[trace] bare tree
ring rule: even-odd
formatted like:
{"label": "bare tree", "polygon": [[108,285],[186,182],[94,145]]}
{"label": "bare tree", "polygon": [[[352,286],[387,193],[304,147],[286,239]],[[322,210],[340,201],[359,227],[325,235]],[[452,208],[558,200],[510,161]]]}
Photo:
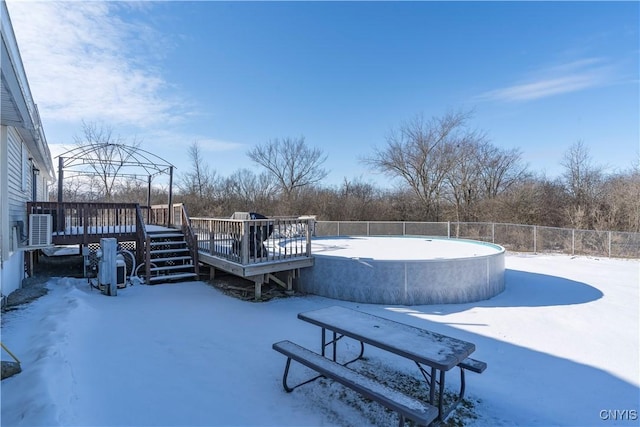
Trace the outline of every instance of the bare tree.
{"label": "bare tree", "polygon": [[480,148],[478,163],[480,167],[480,179],[483,186],[484,196],[488,198],[495,198],[503,191],[507,190],[513,185],[520,182],[528,177],[527,167],[521,163],[522,153],[520,149],[502,149],[490,144],[483,144]]}
{"label": "bare tree", "polygon": [[205,162],[199,143],[196,141],[191,144],[188,149],[188,153],[191,164],[191,169],[181,175],[178,185],[179,189],[184,193],[188,193],[203,199],[212,193],[216,172],[210,170],[209,166]]}
{"label": "bare tree", "polygon": [[216,193],[217,179],[215,171],[212,171],[206,163],[198,142],[196,141],[189,146],[188,152],[191,163],[191,169],[180,176],[177,183],[183,203],[187,204],[190,214],[194,216],[203,215],[210,215],[217,198]]}
{"label": "bare tree", "polygon": [[597,229],[616,230],[623,231],[640,232],[640,167],[636,166],[626,171],[623,171],[605,178],[603,185],[604,189],[602,197],[603,201],[596,213],[595,224]]}
{"label": "bare tree", "polygon": [[402,123],[397,130],[393,130],[387,140],[387,146],[383,149],[376,149],[374,155],[363,160],[365,164],[392,177],[398,177],[406,183],[419,199],[428,219],[439,220],[440,212],[440,206],[444,192],[445,180],[450,171],[456,165],[452,153],[459,142],[472,140],[475,132],[466,130],[465,125],[471,114],[464,112],[450,112],[440,118],[434,118],[427,120],[421,115],[408,122]]}
{"label": "bare tree", "polygon": [[223,192],[228,199],[233,201],[236,210],[245,211],[264,212],[271,211],[275,186],[272,175],[264,171],[258,175],[249,169],[244,168],[235,172],[224,181]]}
{"label": "bare tree", "polygon": [[571,203],[567,212],[572,227],[589,229],[594,227],[594,220],[602,187],[603,172],[601,167],[593,164],[588,147],[580,139],[570,147],[565,153],[561,163],[565,170],[563,174],[563,181]]}
{"label": "bare tree", "polygon": [[[100,193],[103,193],[103,186],[99,179],[95,176],[73,176],[65,179],[63,187],[63,196],[64,200],[79,202],[100,201],[102,197]],[[57,200],[57,187],[53,187],[51,191],[50,196],[53,200]]]}
{"label": "bare tree", "polygon": [[480,153],[484,137],[471,134],[470,136],[457,143],[452,147],[451,154],[451,167],[445,177],[448,187],[447,194],[454,204],[456,221],[466,221],[475,220],[477,214],[476,205],[483,196],[482,191],[480,175],[481,175]]}
{"label": "bare tree", "polygon": [[82,135],[74,137],[75,143],[79,146],[87,147],[84,151],[91,159],[87,163],[99,180],[106,200],[111,201],[114,188],[122,178],[121,171],[124,166],[131,165],[140,146],[140,141],[135,139],[129,142],[118,135],[114,135],[113,130],[110,126],[98,125],[95,123],[87,123],[83,121],[82,128]]}
{"label": "bare tree", "polygon": [[311,147],[307,144],[304,137],[294,138],[287,138],[281,139],[273,139],[264,144],[256,146],[247,153],[248,157],[257,164],[265,168],[274,178],[278,187],[283,194],[288,207],[290,207],[296,191],[304,187],[317,183],[327,176],[327,172],[322,166],[328,157],[319,148]]}
{"label": "bare tree", "polygon": [[375,219],[380,217],[384,210],[379,201],[379,192],[371,183],[365,182],[360,178],[355,179],[351,181],[345,178],[339,191],[339,205],[341,213],[341,220],[348,220],[359,221]]}

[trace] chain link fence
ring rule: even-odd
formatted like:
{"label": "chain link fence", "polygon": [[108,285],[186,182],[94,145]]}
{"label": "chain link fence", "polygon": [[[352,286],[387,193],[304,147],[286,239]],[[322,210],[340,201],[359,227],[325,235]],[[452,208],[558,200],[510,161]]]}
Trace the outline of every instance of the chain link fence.
{"label": "chain link fence", "polygon": [[509,250],[518,252],[549,253],[614,257],[619,258],[640,258],[640,233],[609,231],[583,230],[515,224],[468,222],[407,222],[365,221],[317,221],[315,228],[315,236],[424,236],[460,238],[477,240],[499,244]]}

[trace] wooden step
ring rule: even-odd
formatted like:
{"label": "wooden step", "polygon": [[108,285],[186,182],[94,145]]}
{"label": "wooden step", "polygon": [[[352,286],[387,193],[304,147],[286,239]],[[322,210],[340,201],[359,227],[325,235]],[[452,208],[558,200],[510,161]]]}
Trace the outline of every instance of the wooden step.
{"label": "wooden step", "polygon": [[150,257],[150,261],[153,266],[149,266],[149,276],[146,281],[149,284],[157,284],[161,283],[197,279],[196,269],[183,233],[178,230],[173,231],[169,230],[148,233],[150,240],[147,250]]}
{"label": "wooden step", "polygon": [[189,252],[189,248],[173,248],[173,249],[153,250],[149,251],[153,259],[153,255],[159,254],[178,253]]}
{"label": "wooden step", "polygon": [[182,245],[186,245],[186,242],[183,240],[173,240],[169,241],[151,241],[150,246],[154,247],[155,246],[167,246]]}
{"label": "wooden step", "polygon": [[173,273],[175,274],[160,275],[156,276],[152,276],[148,279],[149,284],[180,280],[193,279],[197,278],[197,273]]}
{"label": "wooden step", "polygon": [[190,263],[189,264],[171,265],[168,266],[152,267],[150,269],[151,272],[163,271],[172,270],[186,269],[189,268],[193,269],[194,265]]}
{"label": "wooden step", "polygon": [[176,262],[190,260],[192,260],[191,256],[177,256],[179,257],[175,257],[155,258],[151,258],[151,262],[154,263],[163,262],[167,262],[171,261]]}
{"label": "wooden step", "polygon": [[181,237],[179,238],[184,238],[184,237],[183,233],[179,232],[161,232],[157,234],[149,233],[147,233],[153,241],[155,239],[170,238],[176,238]]}

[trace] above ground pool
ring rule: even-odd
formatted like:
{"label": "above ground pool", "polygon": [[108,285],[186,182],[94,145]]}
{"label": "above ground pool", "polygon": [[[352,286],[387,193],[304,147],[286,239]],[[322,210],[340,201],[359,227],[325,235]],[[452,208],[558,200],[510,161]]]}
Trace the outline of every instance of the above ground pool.
{"label": "above ground pool", "polygon": [[315,259],[314,267],[301,269],[298,285],[300,291],[336,299],[364,303],[404,305],[463,303],[488,299],[504,291],[504,248],[498,245],[478,241],[457,239],[418,237],[341,237],[312,238],[312,253]]}

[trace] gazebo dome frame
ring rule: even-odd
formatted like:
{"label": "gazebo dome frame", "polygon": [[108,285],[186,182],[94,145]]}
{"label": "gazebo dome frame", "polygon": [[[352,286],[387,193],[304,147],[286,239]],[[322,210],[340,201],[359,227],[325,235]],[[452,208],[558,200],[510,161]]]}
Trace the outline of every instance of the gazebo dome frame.
{"label": "gazebo dome frame", "polygon": [[[57,156],[58,160],[58,202],[63,203],[63,188],[65,172],[72,173],[71,177],[80,176],[91,176],[102,175],[108,177],[116,177],[136,179],[146,175],[148,184],[147,195],[147,205],[150,206],[151,200],[151,185],[154,177],[165,174],[169,175],[168,206],[172,206],[173,194],[173,181],[174,165],[156,155],[137,146],[113,143],[92,143],[73,148]],[[105,158],[99,155],[108,152],[115,156]],[[128,169],[125,174],[122,169]],[[95,166],[101,164],[100,169]],[[169,209],[170,214],[173,209]]]}

